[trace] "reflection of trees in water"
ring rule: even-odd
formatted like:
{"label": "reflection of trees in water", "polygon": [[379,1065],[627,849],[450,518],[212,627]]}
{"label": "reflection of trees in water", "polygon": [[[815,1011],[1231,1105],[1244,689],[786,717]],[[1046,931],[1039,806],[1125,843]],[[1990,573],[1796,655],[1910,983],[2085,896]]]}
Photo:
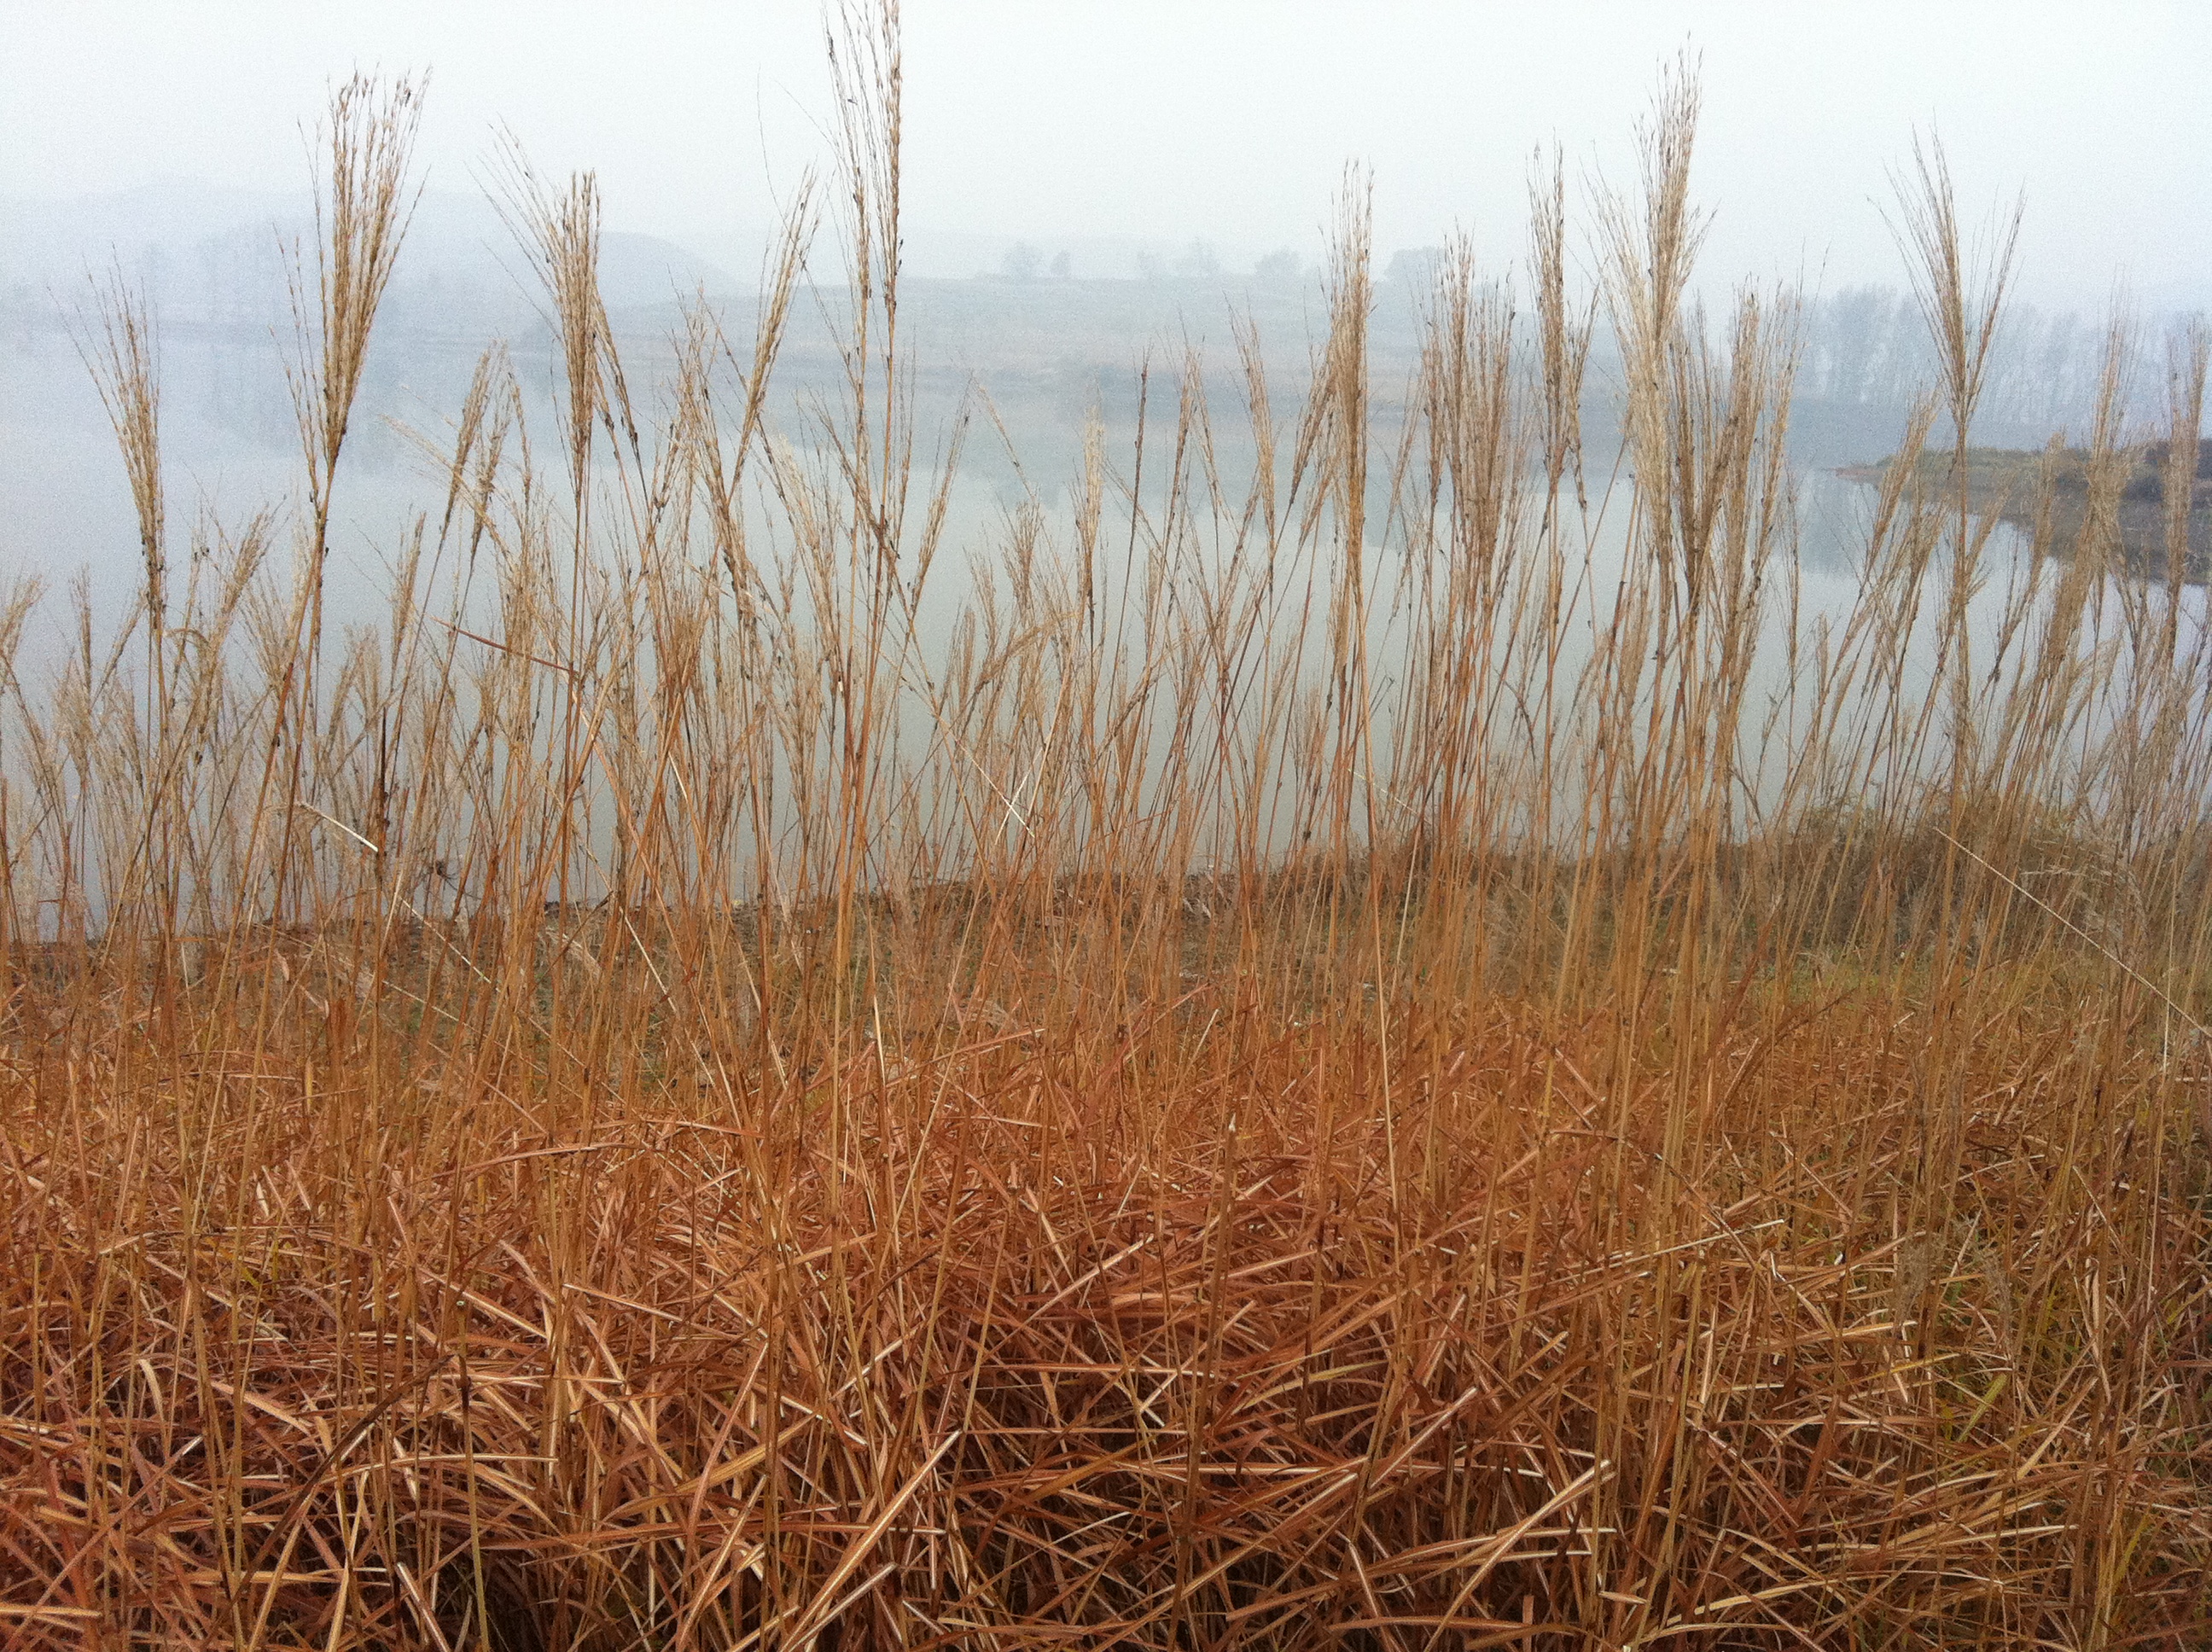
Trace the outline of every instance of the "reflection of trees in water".
{"label": "reflection of trees in water", "polygon": [[[1236,337],[1247,325],[1261,342],[1269,397],[1279,418],[1297,405],[1310,372],[1311,276],[1291,253],[1265,260],[1251,278],[1222,276],[1197,250],[1156,282],[1070,279],[908,281],[901,328],[915,353],[914,410],[923,452],[938,452],[963,409],[971,416],[963,469],[1012,498],[1029,488],[1054,496],[1080,471],[1094,420],[1107,454],[1131,455],[1140,423],[1170,429],[1187,394],[1203,407],[1224,484],[1238,488],[1254,464],[1247,380]],[[219,235],[142,264],[145,282],[164,315],[163,369],[173,452],[202,461],[234,445],[270,458],[290,452],[298,432],[284,365],[294,347],[276,237],[266,231]],[[532,401],[553,396],[550,346],[536,316],[459,270],[435,268],[395,287],[369,355],[348,463],[365,471],[397,471],[410,461],[394,421],[435,434],[460,404],[481,349],[503,332],[511,338],[520,388]],[[1898,445],[1913,387],[1928,382],[1933,366],[1924,323],[1909,293],[1859,286],[1807,304],[1790,444],[1799,464],[1820,468],[1881,458]],[[2002,332],[1978,440],[2010,446],[2037,446],[2051,429],[2082,422],[2093,396],[2105,335],[2077,317],[2020,307]],[[815,407],[842,394],[842,294],[829,288],[797,316],[780,368],[778,420],[799,434]],[[1385,440],[1401,421],[1401,392],[1415,368],[1422,283],[1411,279],[1385,282],[1370,321],[1376,431]],[[617,309],[611,314],[640,405],[655,405],[671,392],[678,307],[674,302]],[[56,312],[17,309],[15,384],[50,384],[82,371]],[[1592,466],[1608,468],[1617,447],[1618,355],[1600,330],[1583,411]],[[750,334],[752,300],[715,301],[731,337]],[[20,406],[75,405],[25,392],[10,397]],[[1413,275],[1418,249],[1393,274]],[[1165,478],[1165,455],[1146,485]]]}

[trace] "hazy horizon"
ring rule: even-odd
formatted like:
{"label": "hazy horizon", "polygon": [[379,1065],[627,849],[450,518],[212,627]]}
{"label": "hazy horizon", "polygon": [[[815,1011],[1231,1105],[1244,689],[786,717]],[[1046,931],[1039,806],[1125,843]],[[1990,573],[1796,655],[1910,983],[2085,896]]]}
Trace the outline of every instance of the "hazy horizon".
{"label": "hazy horizon", "polygon": [[[1694,188],[1713,217],[1701,271],[1713,288],[1781,278],[1820,290],[1900,278],[1884,210],[1918,132],[1942,137],[1970,219],[2026,197],[2018,292],[2039,306],[2098,310],[2120,282],[2146,311],[2196,307],[2212,299],[2212,232],[2197,210],[2212,175],[2212,109],[2192,82],[2212,56],[2212,14],[2187,5],[1857,7],[1844,14],[1724,4],[1507,7],[1090,4],[1036,9],[912,0],[905,8],[905,205],[912,274],[957,277],[991,268],[1016,240],[1070,253],[1075,276],[1128,275],[1136,257],[1206,242],[1230,270],[1280,249],[1315,260],[1347,163],[1370,171],[1379,255],[1466,233],[1497,268],[1519,258],[1529,156],[1557,142],[1576,190],[1633,180],[1632,132],[1665,66],[1684,56],[1698,69],[1705,102]],[[358,68],[429,75],[431,92],[417,161],[432,191],[476,192],[504,125],[547,173],[596,170],[611,230],[659,236],[749,282],[763,236],[804,170],[825,160],[828,78],[816,5],[654,6],[614,26],[574,6],[540,7],[521,27],[507,15],[408,4],[310,14],[257,3],[186,12],[144,3],[42,8],[11,1],[2,10],[18,47],[0,64],[0,192],[13,212],[188,181],[201,191],[297,195],[307,180],[303,137],[335,81]]]}
{"label": "hazy horizon", "polygon": [[[1962,7],[1905,27],[1897,8],[1863,7],[1847,21],[1711,4],[1516,11],[1382,5],[1347,28],[1324,6],[1065,7],[1048,15],[926,0],[905,7],[902,185],[910,344],[927,374],[927,439],[972,386],[987,392],[1036,477],[1064,480],[1091,408],[1125,419],[1140,356],[1228,344],[1231,310],[1255,322],[1287,384],[1304,363],[1328,221],[1350,163],[1373,179],[1377,394],[1386,404],[1411,364],[1418,280],[1392,280],[1394,255],[1469,233],[1484,276],[1512,278],[1522,256],[1530,156],[1555,139],[1565,156],[1578,283],[1591,278],[1594,191],[1636,185],[1634,131],[1670,66],[1693,64],[1704,94],[1693,196],[1712,215],[1699,279],[1716,301],[1743,282],[1795,283],[1832,301],[1813,307],[1790,444],[1800,464],[1834,466],[1890,452],[1927,365],[1883,204],[1919,133],[1941,132],[1970,225],[2026,193],[2016,298],[2045,313],[2014,329],[1980,432],[2026,446],[2083,419],[2099,348],[2098,317],[2123,272],[2146,322],[2212,302],[2202,198],[2212,118],[2182,88],[2208,25],[2175,6],[2140,6],[2125,26]],[[672,5],[609,29],[556,6],[524,27],[415,6],[296,14],[253,3],[188,17],[143,4],[41,9],[0,0],[21,49],[0,61],[0,306],[13,345],[0,364],[1,569],[124,567],[136,553],[110,429],[69,332],[85,276],[115,249],[168,332],[166,453],[191,495],[235,510],[284,491],[296,434],[278,335],[289,333],[275,222],[307,228],[313,131],[333,82],[358,68],[430,76],[415,171],[425,189],[379,328],[345,507],[365,547],[405,518],[409,472],[386,418],[431,428],[453,414],[478,348],[503,335],[525,355],[544,343],[528,264],[484,197],[502,125],[547,176],[596,168],[605,207],[600,285],[647,384],[678,297],[702,291],[741,310],[780,201],[830,155],[822,13],[811,3],[757,5],[744,19]],[[808,307],[784,364],[793,395],[835,364],[834,322]],[[996,271],[1018,242],[1072,282],[927,284]],[[1600,351],[1585,416],[1607,430],[1615,388]],[[816,243],[811,277],[834,287],[840,267],[833,221]],[[984,442],[963,464],[994,477],[1007,462]],[[1297,272],[1249,278],[1257,261],[1288,252]]]}

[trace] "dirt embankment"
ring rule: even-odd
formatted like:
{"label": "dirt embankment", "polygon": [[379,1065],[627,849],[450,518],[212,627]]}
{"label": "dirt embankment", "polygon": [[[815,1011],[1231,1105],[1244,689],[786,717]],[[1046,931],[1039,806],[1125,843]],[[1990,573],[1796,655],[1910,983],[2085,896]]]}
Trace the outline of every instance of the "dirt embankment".
{"label": "dirt embankment", "polygon": [[[2045,521],[2050,547],[2057,555],[2069,556],[2078,550],[2086,531],[2115,534],[2118,557],[2132,573],[2160,575],[2169,569],[2169,448],[2161,441],[2129,451],[2111,461],[2120,468],[2107,525],[2093,530],[2098,462],[2084,449],[2021,450],[1967,448],[1964,462],[1969,507],[1978,517],[1995,516],[2033,536]],[[2202,584],[2212,572],[2212,442],[2201,446],[2189,483],[2184,580]],[[1932,499],[1948,499],[1955,487],[1959,459],[1954,449],[1922,452],[1911,483]],[[1872,465],[1843,467],[1835,473],[1848,479],[1879,487],[1898,459],[1893,456]]]}

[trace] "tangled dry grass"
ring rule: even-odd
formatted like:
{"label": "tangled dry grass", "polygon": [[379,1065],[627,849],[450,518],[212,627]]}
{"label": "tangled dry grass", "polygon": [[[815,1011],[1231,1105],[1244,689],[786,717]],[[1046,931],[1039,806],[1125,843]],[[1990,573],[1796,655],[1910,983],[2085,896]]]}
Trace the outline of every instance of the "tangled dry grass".
{"label": "tangled dry grass", "polygon": [[[811,231],[802,203],[747,342],[696,313],[662,422],[638,414],[592,281],[597,199],[514,167],[514,217],[548,281],[566,474],[538,467],[507,356],[488,355],[375,633],[325,630],[322,572],[358,362],[404,218],[413,94],[356,84],[334,111],[327,244],[297,285],[305,500],[281,577],[270,515],[167,554],[151,323],[118,289],[93,351],[140,502],[147,591],[131,622],[32,686],[12,663],[0,755],[7,1017],[0,1073],[0,1623],[12,1645],[526,1649],[2187,1646],[2207,1634],[2208,1496],[2208,631],[2188,592],[2125,577],[2110,534],[2001,572],[1989,522],[1892,466],[1848,615],[1803,614],[1790,547],[1788,303],[1755,297],[1721,331],[1687,307],[1693,89],[1662,94],[1640,191],[1600,203],[1597,293],[1574,296],[1559,174],[1538,176],[1525,322],[1458,257],[1441,274],[1397,448],[1378,446],[1366,370],[1364,208],[1346,196],[1327,328],[1302,412],[1281,428],[1255,349],[1243,484],[1188,390],[1118,472],[1097,441],[1065,513],[1024,503],[951,609],[929,606],[951,472],[916,463],[898,367],[896,17],[866,13],[835,35],[851,337],[844,396],[799,441],[776,431],[770,371]],[[1949,377],[1914,425],[1967,428],[2002,278],[1978,285],[1937,156],[1922,170],[1912,240]],[[1585,478],[1577,420],[1593,326],[1618,335],[1632,482]],[[2193,465],[2207,354],[2182,339],[2168,442]],[[1596,574],[1601,511],[1628,525],[1618,580]],[[19,589],[0,635],[14,662],[37,598]]]}
{"label": "tangled dry grass", "polygon": [[[2160,1080],[2111,1050],[2118,1030],[2021,1014],[1981,1029],[1954,1107],[1956,1180],[1941,1228],[1923,1224],[1927,1022],[1857,1005],[1845,1013],[1748,1015],[1702,1061],[1696,1151],[1663,1151],[1678,1060],[1619,1066],[1613,1033],[1504,1011],[1432,1028],[1326,1023],[1272,1037],[1231,1023],[1204,1045],[1142,1028],[1084,1048],[1023,1029],[887,1070],[884,1051],[732,1107],[684,1106],[638,1086],[588,1115],[526,1108],[490,1074],[447,1075],[434,1095],[374,1059],[344,1072],[289,1050],[256,1071],[127,1054],[15,1075],[55,1100],[16,1177],[40,1194],[10,1315],[9,1552],[17,1632],[62,1643],[106,1627],[153,1643],[741,1644],[762,1633],[897,1645],[1029,1637],[1175,1643],[1642,1642],[2048,1641],[2083,1623],[2120,1638],[2201,1609],[2202,1223],[2130,1185],[2147,1157],[2105,1110],[2136,1113]],[[844,1111],[842,1160],[820,1141],[833,1106]]]}

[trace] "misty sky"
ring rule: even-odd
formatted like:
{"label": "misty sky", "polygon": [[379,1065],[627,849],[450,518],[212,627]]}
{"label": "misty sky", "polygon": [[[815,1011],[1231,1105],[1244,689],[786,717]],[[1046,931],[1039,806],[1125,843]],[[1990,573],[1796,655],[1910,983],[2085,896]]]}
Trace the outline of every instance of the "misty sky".
{"label": "misty sky", "polygon": [[[1717,212],[1704,266],[1707,279],[1804,275],[1824,288],[1899,276],[1880,210],[1917,124],[1940,131],[1972,213],[2024,188],[2023,295],[2039,302],[2099,306],[2123,273],[2146,307],[2212,302],[2212,6],[2206,0],[1887,3],[1299,3],[1293,0],[908,0],[907,211],[918,244],[957,264],[959,236],[1208,238],[1231,267],[1281,245],[1314,257],[1346,160],[1373,167],[1378,250],[1431,242],[1462,225],[1488,258],[1518,252],[1528,152],[1556,137],[1575,167],[1628,179],[1627,133],[1666,59],[1686,46],[1703,60],[1698,195]],[[433,98],[420,151],[434,187],[474,188],[495,120],[511,124],[543,169],[597,168],[611,227],[662,234],[715,257],[742,258],[799,168],[824,153],[819,8],[803,0],[709,4],[246,3],[196,4],[0,0],[0,194],[54,197],[118,191],[167,178],[289,190],[306,175],[299,125],[323,106],[330,82],[357,66],[432,71]]]}

